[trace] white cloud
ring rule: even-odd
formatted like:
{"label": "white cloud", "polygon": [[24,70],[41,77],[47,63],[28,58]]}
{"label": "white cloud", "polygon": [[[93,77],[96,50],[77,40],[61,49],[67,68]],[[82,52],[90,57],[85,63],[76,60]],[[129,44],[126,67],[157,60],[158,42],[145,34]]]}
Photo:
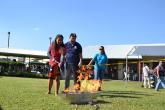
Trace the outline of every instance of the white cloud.
{"label": "white cloud", "polygon": [[34,27],[33,30],[35,31],[39,31],[41,29],[38,27]]}

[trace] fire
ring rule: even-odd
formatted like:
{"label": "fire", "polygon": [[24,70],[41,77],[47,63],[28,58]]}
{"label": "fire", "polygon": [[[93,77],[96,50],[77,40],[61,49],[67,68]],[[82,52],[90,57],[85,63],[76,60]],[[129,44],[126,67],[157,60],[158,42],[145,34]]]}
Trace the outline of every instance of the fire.
{"label": "fire", "polygon": [[99,88],[100,86],[101,88],[101,85],[99,81],[97,80],[83,80],[81,83],[81,87],[80,88],[81,92],[85,92],[83,91],[88,92],[93,92],[91,93],[96,92],[97,92]]}
{"label": "fire", "polygon": [[77,82],[80,82],[80,84],[78,83],[76,84],[72,87],[68,88],[65,90],[64,91],[65,93],[74,92],[89,92],[93,93],[98,91],[98,90],[101,86],[101,84],[99,80],[93,80],[89,79],[91,78],[91,73],[94,71],[90,68],[85,67],[87,66],[82,66],[82,68],[78,70],[78,74],[79,74]]}
{"label": "fire", "polygon": [[64,90],[65,93],[72,92],[79,92],[80,88],[80,85],[79,84],[75,84],[75,85],[71,87]]}

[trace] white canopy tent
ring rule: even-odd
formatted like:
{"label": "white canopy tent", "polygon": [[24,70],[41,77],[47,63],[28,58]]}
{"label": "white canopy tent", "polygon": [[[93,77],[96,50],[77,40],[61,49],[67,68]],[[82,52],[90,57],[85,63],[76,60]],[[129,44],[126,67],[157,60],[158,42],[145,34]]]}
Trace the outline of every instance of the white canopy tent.
{"label": "white canopy tent", "polygon": [[135,55],[140,56],[138,55],[143,56],[165,56],[165,46],[135,46],[134,49],[135,47],[135,51],[132,52],[134,53],[129,53],[129,56]]}
{"label": "white canopy tent", "polygon": [[[134,46],[128,54],[127,53],[126,60],[126,74],[128,71],[128,57],[131,56],[138,56],[139,59],[152,58],[159,58],[157,59],[161,58],[165,58],[165,45],[159,45],[161,46],[157,45],[155,46]],[[139,81],[140,79],[140,70],[139,72]]]}

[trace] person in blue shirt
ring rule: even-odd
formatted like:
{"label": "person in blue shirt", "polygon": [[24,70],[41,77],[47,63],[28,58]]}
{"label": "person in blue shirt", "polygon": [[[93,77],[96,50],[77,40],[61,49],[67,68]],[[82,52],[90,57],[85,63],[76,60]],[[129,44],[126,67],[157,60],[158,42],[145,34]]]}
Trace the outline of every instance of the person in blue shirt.
{"label": "person in blue shirt", "polygon": [[70,83],[70,78],[73,74],[74,81],[74,84],[76,84],[78,79],[77,77],[78,77],[77,71],[79,67],[80,68],[82,64],[82,46],[77,42],[76,41],[77,35],[75,33],[71,33],[69,39],[69,41],[65,44],[66,52],[65,56],[66,60],[66,68],[65,83],[65,89],[67,89],[69,87]]}
{"label": "person in blue shirt", "polygon": [[[106,71],[107,73],[107,66],[106,65],[108,61],[108,59],[104,49],[104,46],[100,46],[99,49],[100,52],[95,55],[93,59],[89,62],[88,67],[94,62],[95,63],[94,68],[94,78],[95,80],[99,80],[101,84],[102,82],[103,75]],[[98,89],[101,90],[101,88]]]}

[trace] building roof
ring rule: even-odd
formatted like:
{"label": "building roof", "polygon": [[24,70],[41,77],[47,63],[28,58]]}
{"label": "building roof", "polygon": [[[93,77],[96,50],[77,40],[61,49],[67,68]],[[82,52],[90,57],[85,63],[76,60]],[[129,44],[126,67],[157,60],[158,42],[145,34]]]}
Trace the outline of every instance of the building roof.
{"label": "building roof", "polygon": [[[126,58],[127,53],[135,46],[133,45],[102,45],[104,46],[107,57],[111,59],[122,59]],[[83,58],[93,58],[95,54],[99,52],[99,46],[88,46],[84,48],[83,49]],[[129,57],[136,58],[137,58],[137,56],[131,56]]]}
{"label": "building roof", "polygon": [[47,52],[46,51],[42,51],[30,50],[20,49],[6,48],[0,48],[0,55],[5,56],[9,56],[24,57],[39,58],[49,58],[47,56]]}
{"label": "building roof", "polygon": [[159,46],[137,46],[133,47],[136,49],[131,53],[130,54],[130,55],[134,55],[149,56],[165,56],[165,46],[161,45],[157,45]]}
{"label": "building roof", "polygon": [[[131,59],[139,59],[139,58],[141,59],[142,58],[142,54],[132,54],[132,52],[136,51],[135,47],[141,47],[150,46],[154,47],[161,46],[165,48],[165,44],[131,44],[129,45],[102,45],[105,47],[105,51],[107,55],[108,58],[113,59],[126,59],[126,56],[129,54],[128,58]],[[83,58],[93,58],[95,54],[99,52],[99,46],[88,46],[84,48],[83,49]],[[154,53],[155,52],[155,48],[150,48],[150,50],[149,51]],[[162,51],[161,49],[160,52]],[[133,55],[130,55],[131,54]]]}
{"label": "building roof", "polygon": [[[132,44],[130,45],[102,45],[105,47],[105,51],[109,59],[126,59],[126,56],[129,55],[128,58],[131,59],[136,59],[143,58],[141,57],[145,54],[139,54],[139,52],[144,51],[142,52],[147,52],[149,53],[144,53],[149,55],[154,54],[156,55],[156,53],[165,56],[165,44]],[[0,55],[3,56],[12,56],[23,57],[40,58],[48,58],[47,55],[47,51],[43,51],[29,50],[20,49],[6,48],[0,48]],[[83,58],[87,59],[89,58],[93,58],[95,54],[99,52],[99,46],[89,46],[83,47]],[[159,50],[159,52],[155,51],[158,50]]]}

